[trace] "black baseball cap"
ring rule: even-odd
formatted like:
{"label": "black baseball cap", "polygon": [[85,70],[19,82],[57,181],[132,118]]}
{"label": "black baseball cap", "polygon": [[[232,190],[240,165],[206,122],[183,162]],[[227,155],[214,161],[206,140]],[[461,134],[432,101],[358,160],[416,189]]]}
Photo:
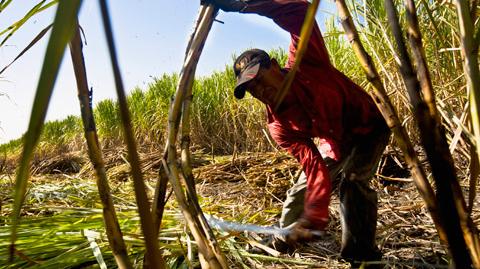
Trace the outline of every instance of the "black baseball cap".
{"label": "black baseball cap", "polygon": [[245,95],[246,87],[245,87],[247,83],[256,77],[261,67],[269,68],[270,64],[270,59],[269,55],[265,51],[258,49],[251,49],[242,53],[236,60],[234,64],[234,71],[237,81],[234,91],[234,96],[238,99],[242,99]]}

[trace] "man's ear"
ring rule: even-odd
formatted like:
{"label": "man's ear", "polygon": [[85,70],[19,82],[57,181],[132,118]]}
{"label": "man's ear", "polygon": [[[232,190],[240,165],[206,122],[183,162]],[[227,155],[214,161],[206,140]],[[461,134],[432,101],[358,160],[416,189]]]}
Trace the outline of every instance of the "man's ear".
{"label": "man's ear", "polygon": [[279,66],[279,65],[278,61],[274,58],[271,58],[271,64],[273,64]]}
{"label": "man's ear", "polygon": [[281,69],[280,64],[278,62],[275,58],[271,58],[271,65],[272,65],[276,68],[277,68]]}

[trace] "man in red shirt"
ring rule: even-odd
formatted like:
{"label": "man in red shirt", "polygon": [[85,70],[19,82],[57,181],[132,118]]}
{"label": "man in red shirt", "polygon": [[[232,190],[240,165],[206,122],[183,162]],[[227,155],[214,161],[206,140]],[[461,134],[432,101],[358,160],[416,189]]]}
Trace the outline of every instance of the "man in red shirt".
{"label": "man in red shirt", "polygon": [[[234,91],[235,98],[242,99],[247,91],[254,97],[266,104],[268,128],[272,137],[278,145],[294,156],[302,166],[304,173],[288,192],[280,220],[280,226],[293,228],[286,240],[290,243],[312,239],[314,230],[324,231],[328,223],[328,209],[333,181],[339,180],[340,206],[342,233],[341,256],[351,260],[370,260],[379,258],[379,252],[375,242],[375,237],[377,214],[377,193],[369,187],[369,183],[378,165],[379,160],[388,141],[390,132],[383,118],[370,96],[333,66],[330,61],[319,27],[315,24],[306,52],[291,87],[279,107],[275,110],[275,98],[287,73],[294,64],[300,32],[309,3],[305,0],[207,0],[223,10],[244,13],[254,13],[271,18],[277,24],[291,34],[288,61],[284,69],[263,50],[255,49],[249,50],[241,54],[234,63],[234,69],[237,81]],[[314,145],[313,138],[319,138],[319,145]]]}

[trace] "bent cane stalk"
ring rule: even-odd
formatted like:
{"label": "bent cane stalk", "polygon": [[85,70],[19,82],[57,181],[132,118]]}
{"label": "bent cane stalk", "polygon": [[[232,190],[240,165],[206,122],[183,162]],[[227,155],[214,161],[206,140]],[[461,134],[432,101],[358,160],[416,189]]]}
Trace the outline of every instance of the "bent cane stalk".
{"label": "bent cane stalk", "polygon": [[49,39],[33,105],[28,128],[24,137],[22,153],[19,166],[17,172],[15,186],[14,202],[12,216],[12,226],[10,252],[10,260],[13,260],[15,248],[15,242],[17,238],[17,229],[20,217],[21,208],[24,201],[29,174],[30,164],[34,150],[38,142],[45,118],[48,106],[60,65],[65,49],[75,30],[77,15],[82,2],[81,0],[72,0],[70,1],[60,1],[56,13],[51,35]]}
{"label": "bent cane stalk", "polygon": [[[198,201],[195,185],[194,177],[192,171],[190,147],[190,111],[192,99],[193,98],[192,93],[194,77],[196,66],[194,66],[190,75],[190,78],[185,85],[186,91],[182,107],[181,138],[181,160],[183,177],[186,182],[188,199],[193,212],[199,225],[203,230],[208,241],[218,260],[227,266],[225,259],[212,230],[206,220]],[[197,21],[194,32],[193,32],[186,52],[186,59],[189,54],[196,55],[191,61],[197,62],[203,49],[208,33],[212,26],[214,17],[210,18],[205,16],[201,12]]]}
{"label": "bent cane stalk", "polygon": [[70,49],[72,61],[78,89],[78,97],[80,102],[81,112],[85,136],[87,142],[89,158],[92,163],[96,173],[99,196],[103,206],[103,216],[108,240],[111,249],[119,268],[132,268],[128,255],[123,237],[115,210],[106,173],[105,167],[94,120],[93,111],[91,104],[91,96],[89,90],[85,65],[82,49],[82,43],[78,26],[75,34],[70,43]]}
{"label": "bent cane stalk", "polygon": [[[154,215],[155,227],[158,229],[160,226],[163,213],[164,202],[163,200],[166,194],[166,188],[168,181],[168,175],[166,175],[165,169],[162,165],[159,172],[159,180],[157,183],[155,191],[154,200],[152,211],[153,217]],[[184,61],[188,55],[188,52],[193,41],[194,37],[202,18],[204,17],[205,10],[207,6],[201,5],[199,9],[199,13],[195,27],[193,31],[186,50],[187,54],[186,53]]]}
{"label": "bent cane stalk", "polygon": [[[159,170],[159,180],[156,185],[153,204],[152,209],[152,214],[154,218],[155,225],[157,236],[159,231],[163,214],[165,203],[166,190],[169,178],[165,170],[165,166],[164,168],[163,164]],[[186,51],[188,52],[194,40],[194,36],[200,24],[201,20],[204,16],[206,10],[207,10],[205,5],[201,5],[199,9],[197,21],[195,28],[192,33],[192,36],[189,41]],[[184,60],[186,61],[187,53]],[[167,151],[164,153],[167,154]]]}
{"label": "bent cane stalk", "polygon": [[419,70],[418,76],[424,81],[420,84],[417,78],[405,44],[396,9],[392,0],[385,0],[385,6],[387,13],[390,27],[393,33],[396,42],[400,60],[399,69],[407,89],[417,122],[422,143],[432,169],[433,178],[436,184],[437,192],[438,213],[447,237],[449,249],[456,266],[460,268],[467,268],[471,266],[472,262],[467,250],[467,243],[463,236],[462,222],[468,222],[465,203],[456,175],[453,160],[448,147],[443,127],[438,120],[436,107],[428,107],[420,95],[420,85],[424,87],[422,92],[427,93],[426,98],[434,98],[432,89],[427,67],[423,57],[423,47],[419,47],[421,43],[421,37],[416,24],[416,13],[414,6],[407,5],[410,39]]}
{"label": "bent cane stalk", "polygon": [[199,23],[196,36],[189,44],[189,51],[186,56],[184,65],[181,72],[174,100],[169,113],[168,136],[163,163],[171,184],[175,193],[179,205],[191,231],[198,244],[200,255],[200,261],[203,268],[229,268],[221,253],[217,253],[207,238],[205,232],[199,224],[198,216],[194,207],[188,205],[183,189],[180,183],[179,171],[177,167],[177,157],[176,146],[178,131],[182,113],[181,111],[184,100],[187,95],[187,88],[192,85],[195,68],[203,46],[216,14],[216,10],[213,5],[201,7],[200,14]]}
{"label": "bent cane stalk", "polygon": [[104,28],[109,50],[110,58],[113,70],[120,111],[121,120],[128,151],[128,158],[130,163],[136,200],[138,207],[138,211],[145,242],[147,261],[151,268],[166,268],[166,264],[162,257],[155,231],[154,224],[151,213],[148,199],[146,194],[144,182],[140,166],[140,161],[137,150],[136,142],[133,134],[131,121],[125,93],[117,58],[108,8],[105,0],[99,0],[100,4]]}
{"label": "bent cane stalk", "polygon": [[335,0],[340,17],[341,23],[347,36],[348,40],[352,45],[354,52],[359,60],[366,74],[368,80],[373,86],[373,90],[371,93],[373,99],[386,121],[389,127],[393,131],[394,138],[404,155],[405,160],[412,174],[412,177],[417,188],[425,203],[439,234],[441,241],[446,242],[446,235],[438,217],[438,210],[436,204],[436,198],[432,188],[428,181],[424,170],[417,157],[412,144],[405,129],[402,125],[382,83],[373,62],[361,43],[359,36],[349,12],[344,0]]}

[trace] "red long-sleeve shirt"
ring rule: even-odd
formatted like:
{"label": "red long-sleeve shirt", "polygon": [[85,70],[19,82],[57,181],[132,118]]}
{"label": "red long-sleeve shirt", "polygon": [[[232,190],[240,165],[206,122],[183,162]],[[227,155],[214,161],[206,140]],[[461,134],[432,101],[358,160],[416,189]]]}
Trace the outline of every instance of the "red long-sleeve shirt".
{"label": "red long-sleeve shirt", "polygon": [[[315,23],[306,53],[290,89],[293,94],[289,94],[275,113],[272,107],[267,106],[268,127],[272,137],[279,145],[290,153],[300,162],[307,177],[307,191],[305,196],[304,217],[315,225],[317,229],[324,229],[328,221],[328,206],[330,201],[331,183],[327,167],[312,138],[317,137],[321,138],[322,147],[327,150],[327,156],[337,161],[343,157],[339,155],[350,147],[355,136],[368,134],[379,120],[384,120],[370,96],[348,78],[332,66],[320,30]],[[254,13],[271,18],[277,24],[291,34],[288,61],[285,68],[289,69],[294,65],[296,49],[299,41],[300,32],[309,3],[304,0],[252,0],[247,2],[247,7],[241,12],[246,13]]]}

